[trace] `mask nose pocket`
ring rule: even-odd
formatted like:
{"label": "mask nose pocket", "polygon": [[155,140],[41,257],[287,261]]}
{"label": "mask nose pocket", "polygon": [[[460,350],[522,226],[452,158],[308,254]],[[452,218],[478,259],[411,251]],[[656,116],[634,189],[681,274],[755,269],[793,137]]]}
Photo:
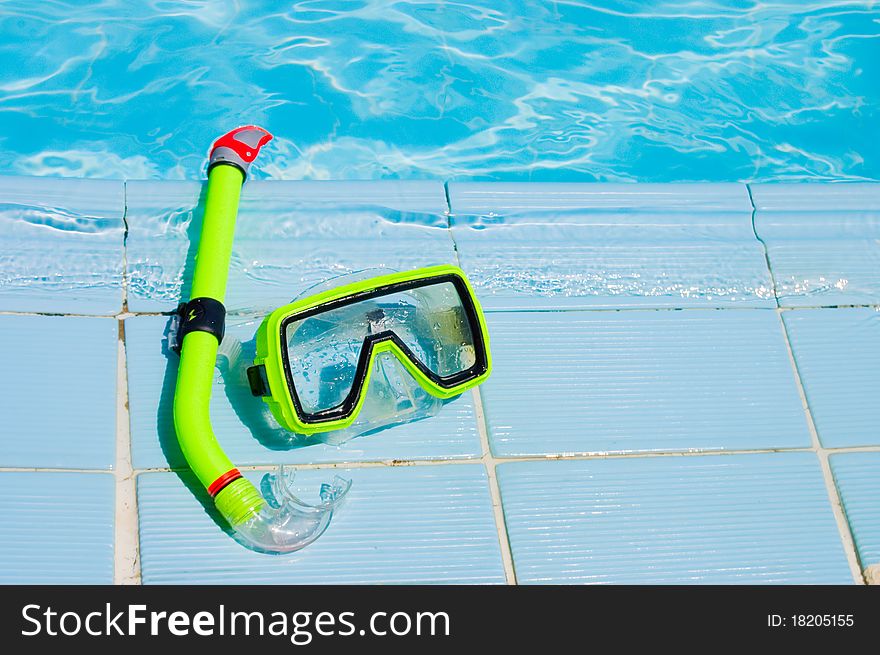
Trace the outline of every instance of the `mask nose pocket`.
{"label": "mask nose pocket", "polygon": [[355,422],[347,428],[313,435],[314,438],[329,444],[338,445],[358,436],[374,433],[385,428],[426,418],[437,415],[444,402],[426,392],[392,353],[382,352],[377,355],[374,361],[369,384],[366,390],[362,408]]}

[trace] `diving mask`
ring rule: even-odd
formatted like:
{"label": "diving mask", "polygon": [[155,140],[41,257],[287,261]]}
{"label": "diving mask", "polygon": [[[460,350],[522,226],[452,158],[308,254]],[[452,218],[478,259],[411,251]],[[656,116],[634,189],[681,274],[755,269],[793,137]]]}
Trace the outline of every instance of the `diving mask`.
{"label": "diving mask", "polygon": [[453,266],[440,266],[401,273],[394,273],[328,290],[277,309],[262,322],[257,335],[255,363],[247,372],[253,394],[264,398],[280,426],[303,435],[348,428],[358,418],[375,372],[384,373],[376,364],[384,354],[394,357],[426,393],[441,399],[453,398],[483,381],[490,373],[488,335],[482,313],[463,271]]}

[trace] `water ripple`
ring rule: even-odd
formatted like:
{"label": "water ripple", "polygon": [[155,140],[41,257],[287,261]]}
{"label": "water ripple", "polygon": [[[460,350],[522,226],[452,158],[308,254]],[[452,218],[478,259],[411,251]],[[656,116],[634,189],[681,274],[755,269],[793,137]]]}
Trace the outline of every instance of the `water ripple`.
{"label": "water ripple", "polygon": [[0,1],[0,116],[5,153],[0,172],[85,177],[195,179],[202,175],[206,144],[234,124],[257,121],[280,136],[268,149],[257,176],[326,179],[425,178],[602,181],[880,179],[880,7],[874,2],[780,0],[750,5],[713,0],[528,2],[521,0],[444,2],[388,0],[310,0],[292,3],[176,0],[31,3],[24,0]]}

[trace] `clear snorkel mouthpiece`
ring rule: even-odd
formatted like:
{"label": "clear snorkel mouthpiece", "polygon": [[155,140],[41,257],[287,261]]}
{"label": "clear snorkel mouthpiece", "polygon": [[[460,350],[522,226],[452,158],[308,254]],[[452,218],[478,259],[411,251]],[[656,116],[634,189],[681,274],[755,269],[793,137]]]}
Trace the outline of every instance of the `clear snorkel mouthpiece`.
{"label": "clear snorkel mouthpiece", "polygon": [[[330,483],[323,484],[320,489],[320,503],[310,505],[297,497],[293,491],[294,470],[279,467],[277,472],[264,475],[260,485],[261,496],[255,487],[247,482],[234,493],[236,502],[230,503],[229,511],[225,510],[219,495],[217,505],[234,530],[236,539],[247,547],[260,552],[280,554],[294,552],[303,548],[319,538],[329,526],[334,512],[344,500],[352,483],[338,476]],[[243,517],[234,510],[242,507],[242,503],[251,505]],[[248,495],[252,502],[248,503]]]}
{"label": "clear snorkel mouthpiece", "polygon": [[[216,499],[218,508],[234,531],[234,538],[246,547],[259,552],[274,554],[290,553],[301,549],[318,539],[329,526],[334,513],[342,504],[351,486],[351,481],[337,476],[329,483],[322,484],[319,491],[320,502],[313,505],[300,499],[294,491],[295,469],[279,466],[275,472],[264,474],[258,489],[245,479],[235,480],[217,494]],[[216,364],[222,373],[242,385],[246,384],[242,356],[242,343],[233,337],[226,337],[219,347]]]}

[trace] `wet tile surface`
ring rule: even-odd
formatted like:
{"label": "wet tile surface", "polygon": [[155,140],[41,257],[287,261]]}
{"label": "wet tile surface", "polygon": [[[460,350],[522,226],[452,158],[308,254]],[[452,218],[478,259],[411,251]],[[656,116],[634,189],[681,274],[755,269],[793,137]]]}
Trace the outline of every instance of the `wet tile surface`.
{"label": "wet tile surface", "polygon": [[809,447],[810,437],[778,315],[773,311],[697,311],[679,312],[631,311],[623,312],[500,312],[488,314],[495,370],[482,389],[492,449],[496,456],[549,455],[607,452],[640,452]]}
{"label": "wet tile surface", "polygon": [[124,185],[123,181],[0,177],[0,311],[67,313],[113,315],[122,310],[122,284],[124,224]]}
{"label": "wet tile surface", "polygon": [[[310,287],[331,278],[369,268],[404,270],[455,261],[454,247],[447,230],[445,191],[441,182],[299,182],[267,181],[248,183],[243,190],[236,229],[226,300],[228,310],[271,310],[286,303]],[[188,293],[203,206],[200,198],[203,188],[199,183],[131,182],[127,186],[129,235],[127,243],[129,280],[129,308],[133,311],[169,311]]]}
{"label": "wet tile surface", "polygon": [[0,415],[4,419],[0,435],[0,467],[110,469],[115,459],[117,388],[118,321],[107,318],[28,316],[0,316],[0,356],[3,362],[4,375],[0,377]]}
{"label": "wet tile surface", "polygon": [[777,285],[780,304],[788,307],[869,304],[880,304],[880,183],[828,185],[802,184],[752,184],[751,189],[756,208],[755,225],[757,233],[766,244],[770,262]]}
{"label": "wet tile surface", "polygon": [[783,317],[789,333],[792,348],[820,439],[825,447],[880,445],[880,345],[880,313],[874,309],[860,308],[801,310],[784,312]]}
{"label": "wet tile surface", "polygon": [[0,584],[109,584],[113,582],[114,530],[114,480],[113,475],[98,473],[40,472],[5,472],[0,472]]}
{"label": "wet tile surface", "polygon": [[[833,473],[853,535],[863,570],[871,569],[876,577],[880,566],[880,502],[880,452],[866,453],[859,452],[831,455],[830,462]],[[880,576],[872,582],[880,584]]]}
{"label": "wet tile surface", "polygon": [[751,222],[751,205],[744,185],[507,184],[503,183],[449,183],[453,230],[462,264],[475,285],[484,306],[489,309],[549,309],[651,307],[769,307],[776,306],[763,248],[754,235]]}
{"label": "wet tile surface", "polygon": [[[479,464],[465,465],[363,468],[349,471],[319,470],[300,471],[297,482],[314,494],[320,484],[337,473],[354,481],[347,502],[333,519],[326,533],[313,546],[286,556],[259,554],[244,548],[227,535],[174,473],[149,473],[138,476],[143,579],[145,583],[223,583],[270,584],[447,583],[488,584],[504,582],[497,531],[494,520],[485,468]],[[187,556],[195,551],[201,554],[197,559]],[[257,482],[257,474],[247,476]]]}
{"label": "wet tile surface", "polygon": [[518,582],[523,583],[566,583],[767,584],[771,583],[850,584],[852,579],[815,453],[787,453],[778,454],[637,458],[609,460],[508,463],[497,467]]}
{"label": "wet tile surface", "polygon": [[[852,582],[814,452],[710,455],[711,451],[802,448],[811,446],[761,241],[754,234],[749,190],[743,185],[639,185],[449,184],[452,231],[442,182],[376,182],[249,182],[244,189],[229,282],[229,335],[248,344],[265,312],[333,276],[368,267],[402,269],[462,260],[488,313],[496,371],[481,391],[492,452],[501,457],[684,451],[699,455],[501,463],[497,469],[519,582]],[[201,209],[202,184],[0,178],[0,349],[8,371],[0,399],[0,561],[0,582],[110,582],[113,578],[114,475],[116,426],[118,322],[108,318],[2,315],[6,312],[115,315],[122,310],[122,263],[126,222],[129,309],[134,312],[169,311],[187,294]],[[298,481],[308,497],[344,463],[376,462],[344,473],[354,479],[351,499],[319,542],[293,557],[258,555],[237,544],[206,511],[204,492],[190,480],[170,423],[177,359],[163,347],[167,316],[131,316],[125,322],[132,457],[136,469],[181,467],[181,473],[137,473],[144,582],[455,582],[505,582],[485,465],[477,461],[482,453],[477,406],[470,393],[443,408],[439,416],[334,446],[285,440],[266,423],[263,407],[241,383],[217,371],[211,409],[219,440],[237,465],[322,464],[329,469],[299,471]],[[767,247],[783,307],[878,303],[878,185],[754,185],[755,228]],[[880,446],[877,410],[880,329],[874,308],[781,311],[823,447]],[[877,452],[832,454],[830,461],[863,566],[877,566]],[[56,529],[38,540],[29,522],[35,517]],[[64,474],[53,467],[92,470]]]}

